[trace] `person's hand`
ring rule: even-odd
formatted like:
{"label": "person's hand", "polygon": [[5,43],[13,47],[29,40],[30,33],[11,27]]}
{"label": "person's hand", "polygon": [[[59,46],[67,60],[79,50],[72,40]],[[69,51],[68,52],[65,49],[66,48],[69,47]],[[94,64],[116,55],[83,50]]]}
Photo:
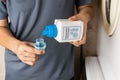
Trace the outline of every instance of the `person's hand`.
{"label": "person's hand", "polygon": [[29,42],[20,42],[17,47],[15,51],[15,53],[20,60],[24,63],[30,65],[34,65],[36,62],[38,58],[38,55],[43,54],[46,52],[42,50],[38,50],[34,48],[34,44]]}
{"label": "person's hand", "polygon": [[86,37],[87,29],[87,25],[88,21],[84,19],[87,19],[85,18],[84,18],[84,14],[82,15],[83,14],[78,14],[76,15],[75,15],[69,18],[70,21],[75,21],[79,20],[83,21],[84,25],[83,37],[82,38],[80,41],[76,41],[70,42],[72,44],[77,47],[79,47],[81,45],[86,43]]}
{"label": "person's hand", "polygon": [[94,17],[94,12],[93,3],[90,4],[81,6],[78,7],[78,14],[69,18],[69,20],[74,21],[79,20],[83,21],[84,25],[84,28],[82,40],[78,41],[71,42],[71,44],[72,44],[77,47],[79,47],[81,45],[86,43],[86,39],[87,29],[87,25],[90,20]]}

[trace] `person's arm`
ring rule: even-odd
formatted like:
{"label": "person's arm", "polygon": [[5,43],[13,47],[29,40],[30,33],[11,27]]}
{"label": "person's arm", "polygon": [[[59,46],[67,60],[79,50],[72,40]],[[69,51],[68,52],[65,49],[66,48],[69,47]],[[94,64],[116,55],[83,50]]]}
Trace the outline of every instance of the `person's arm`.
{"label": "person's arm", "polygon": [[69,20],[74,20],[72,21],[76,20],[80,20],[84,22],[84,30],[82,40],[73,42],[71,42],[73,45],[78,47],[79,46],[86,43],[86,38],[87,30],[87,26],[88,22],[92,19],[94,15],[94,10],[92,2],[91,4],[89,4],[81,6],[78,7],[78,14],[75,15],[69,18]]}
{"label": "person's arm", "polygon": [[45,51],[38,50],[34,48],[34,44],[30,42],[27,42],[21,41],[15,38],[10,31],[8,24],[8,20],[7,19],[3,19],[1,20],[0,21],[0,45],[5,46],[3,47],[7,48],[15,53],[20,60],[24,63],[29,64],[27,65],[32,65],[36,63],[38,53],[39,54],[43,54],[44,52]]}
{"label": "person's arm", "polygon": [[13,37],[13,36],[10,31],[8,26],[8,22],[7,19],[3,19],[5,20],[0,20],[0,44],[6,48],[7,48],[13,51],[17,51],[16,50],[20,41]]}

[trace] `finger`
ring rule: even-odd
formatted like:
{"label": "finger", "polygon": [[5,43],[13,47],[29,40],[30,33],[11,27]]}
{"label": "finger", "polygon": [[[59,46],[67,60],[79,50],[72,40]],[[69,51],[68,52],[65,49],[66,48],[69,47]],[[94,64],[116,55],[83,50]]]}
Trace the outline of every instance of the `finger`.
{"label": "finger", "polygon": [[24,57],[26,56],[21,55],[17,55],[18,58],[24,63],[28,64],[29,65],[33,65],[37,62],[38,58],[38,56],[35,57],[37,58]]}
{"label": "finger", "polygon": [[25,61],[23,56],[17,55],[17,56],[21,61],[22,62],[26,64],[31,65],[31,66],[35,64],[35,62]]}
{"label": "finger", "polygon": [[87,40],[83,39],[79,41],[76,41],[70,43],[77,47],[79,47],[81,45],[86,43],[86,41]]}
{"label": "finger", "polygon": [[36,62],[26,61],[21,61],[24,63],[31,66],[35,65]]}
{"label": "finger", "polygon": [[38,61],[37,60],[37,58],[26,57],[25,56],[23,60],[25,61],[34,62]]}
{"label": "finger", "polygon": [[46,52],[43,50],[39,50],[34,48],[34,43],[29,42],[26,44],[30,47],[26,47],[28,52],[34,52],[36,54],[44,54]]}
{"label": "finger", "polygon": [[73,45],[77,47],[80,45],[78,42],[72,42]]}
{"label": "finger", "polygon": [[78,47],[83,44],[81,43],[79,44],[73,44],[74,46]]}
{"label": "finger", "polygon": [[25,57],[37,58],[36,57],[37,55],[33,53],[27,52],[26,51],[21,54],[21,55]]}
{"label": "finger", "polygon": [[29,42],[28,44],[32,46],[33,47],[34,47],[34,43]]}
{"label": "finger", "polygon": [[38,50],[32,47],[26,47],[25,51],[26,49],[26,52],[28,52],[36,54],[44,54],[46,52],[43,50]]}
{"label": "finger", "polygon": [[73,21],[79,20],[77,18],[77,16],[73,16],[69,18],[68,19],[68,20]]}

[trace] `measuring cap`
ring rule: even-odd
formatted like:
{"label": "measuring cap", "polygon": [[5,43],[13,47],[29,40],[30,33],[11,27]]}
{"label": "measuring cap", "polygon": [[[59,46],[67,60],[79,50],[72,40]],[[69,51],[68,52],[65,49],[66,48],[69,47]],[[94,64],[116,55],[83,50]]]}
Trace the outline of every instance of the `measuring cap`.
{"label": "measuring cap", "polygon": [[43,38],[39,38],[37,39],[36,40],[36,41],[34,45],[36,49],[40,50],[44,50],[46,47],[46,43],[45,43]]}

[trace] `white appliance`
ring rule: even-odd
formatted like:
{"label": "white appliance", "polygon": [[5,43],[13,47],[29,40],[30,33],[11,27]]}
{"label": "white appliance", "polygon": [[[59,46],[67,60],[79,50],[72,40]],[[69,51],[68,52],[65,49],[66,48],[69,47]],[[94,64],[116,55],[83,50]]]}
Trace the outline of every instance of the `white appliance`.
{"label": "white appliance", "polygon": [[[120,0],[102,0],[101,5],[102,5],[102,9],[99,13],[98,22],[99,30],[98,28],[98,33],[97,50],[97,55],[99,56],[95,57],[91,57],[91,56],[86,58],[86,64],[85,62],[86,68],[86,72],[87,80],[120,80]],[[109,6],[109,8],[105,8],[108,6]],[[105,10],[108,9],[109,9],[110,7],[110,10]],[[101,14],[102,12],[102,16]],[[108,3],[109,2],[111,3]],[[101,18],[102,17],[104,18]]]}

